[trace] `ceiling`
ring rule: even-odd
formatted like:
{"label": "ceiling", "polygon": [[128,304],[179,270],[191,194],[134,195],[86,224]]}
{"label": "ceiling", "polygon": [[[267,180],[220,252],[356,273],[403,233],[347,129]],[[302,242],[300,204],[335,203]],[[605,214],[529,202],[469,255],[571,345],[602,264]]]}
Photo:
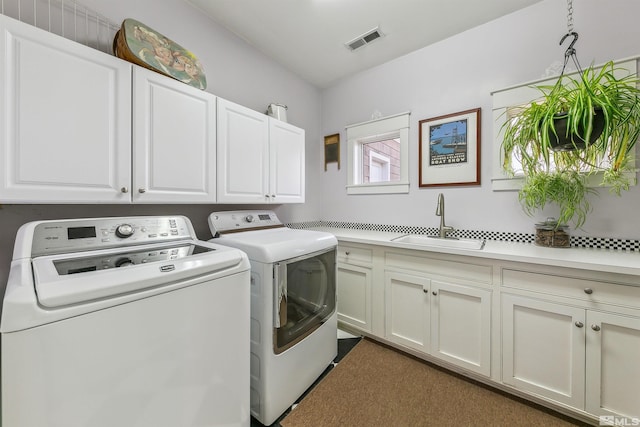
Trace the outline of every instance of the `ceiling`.
{"label": "ceiling", "polygon": [[[208,15],[215,21],[248,42],[266,55],[309,82],[321,88],[327,87],[341,78],[383,63],[533,4],[543,0],[184,0]],[[354,51],[349,50],[344,44],[376,27],[384,36]]]}

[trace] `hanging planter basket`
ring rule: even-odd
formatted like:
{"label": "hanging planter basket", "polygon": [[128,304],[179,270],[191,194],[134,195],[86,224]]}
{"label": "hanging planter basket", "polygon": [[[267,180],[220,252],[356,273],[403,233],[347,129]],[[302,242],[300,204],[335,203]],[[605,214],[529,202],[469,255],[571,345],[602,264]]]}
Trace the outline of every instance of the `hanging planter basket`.
{"label": "hanging planter basket", "polygon": [[550,129],[548,133],[550,145],[553,151],[568,151],[581,150],[594,143],[600,136],[604,130],[605,122],[605,118],[602,109],[596,108],[592,120],[592,130],[587,142],[582,137],[585,133],[584,126],[580,124],[575,133],[567,129],[569,120],[567,113],[556,113],[554,119],[554,125],[555,133]]}

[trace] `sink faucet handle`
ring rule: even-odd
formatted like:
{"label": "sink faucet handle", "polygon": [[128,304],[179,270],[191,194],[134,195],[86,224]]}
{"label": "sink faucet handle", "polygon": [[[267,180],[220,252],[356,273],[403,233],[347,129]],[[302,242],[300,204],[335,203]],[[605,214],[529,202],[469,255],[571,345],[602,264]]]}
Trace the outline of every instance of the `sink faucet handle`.
{"label": "sink faucet handle", "polygon": [[444,214],[443,209],[444,211],[444,197],[443,193],[439,193],[437,201],[436,211],[435,215],[438,216],[443,216]]}

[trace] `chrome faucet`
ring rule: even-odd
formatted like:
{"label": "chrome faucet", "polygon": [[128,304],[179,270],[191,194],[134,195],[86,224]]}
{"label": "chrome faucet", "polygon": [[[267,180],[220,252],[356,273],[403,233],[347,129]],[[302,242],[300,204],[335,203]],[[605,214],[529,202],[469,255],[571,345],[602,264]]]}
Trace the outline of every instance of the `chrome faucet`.
{"label": "chrome faucet", "polygon": [[445,208],[444,195],[441,193],[439,193],[438,198],[436,212],[436,216],[440,216],[439,237],[442,238],[446,238],[448,233],[455,231],[453,227],[445,225]]}

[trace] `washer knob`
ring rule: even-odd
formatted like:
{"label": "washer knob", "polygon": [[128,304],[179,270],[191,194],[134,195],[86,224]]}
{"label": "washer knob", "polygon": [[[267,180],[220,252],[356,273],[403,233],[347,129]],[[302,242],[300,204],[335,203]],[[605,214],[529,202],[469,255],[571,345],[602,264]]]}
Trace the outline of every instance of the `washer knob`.
{"label": "washer knob", "polygon": [[253,215],[247,215],[245,218],[245,220],[249,223],[253,222],[254,220],[254,219]]}
{"label": "washer knob", "polygon": [[134,264],[132,260],[129,258],[128,258],[124,257],[126,258],[121,258],[116,261],[115,263],[115,267],[118,268],[123,267],[130,266]]}
{"label": "washer knob", "polygon": [[116,232],[115,233],[117,237],[122,238],[127,238],[131,236],[134,232],[134,227],[129,224],[121,224],[116,228]]}

